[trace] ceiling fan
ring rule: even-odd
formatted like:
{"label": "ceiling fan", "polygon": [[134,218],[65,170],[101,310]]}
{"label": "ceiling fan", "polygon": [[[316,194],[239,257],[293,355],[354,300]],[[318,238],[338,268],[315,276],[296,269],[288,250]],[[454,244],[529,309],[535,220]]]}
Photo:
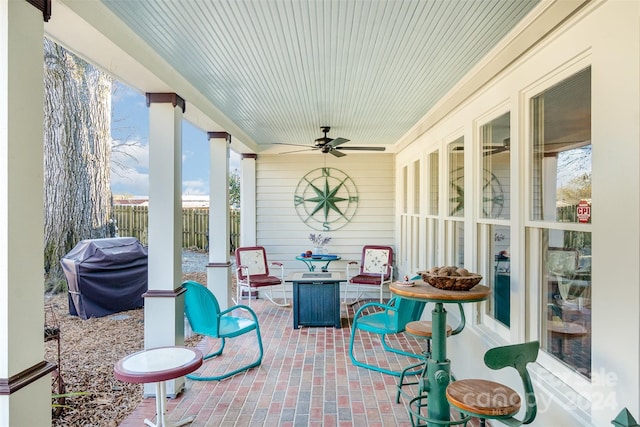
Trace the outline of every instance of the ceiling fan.
{"label": "ceiling fan", "polygon": [[[340,137],[333,139],[327,136],[330,130],[330,126],[322,126],[321,129],[325,136],[315,139],[313,147],[300,150],[287,152],[282,154],[292,153],[294,152],[312,150],[318,150],[325,154],[330,154],[337,157],[342,157],[346,155],[342,150],[375,151],[385,151],[385,147],[369,147],[341,146],[351,140]],[[280,144],[283,145],[296,145],[294,144]]]}

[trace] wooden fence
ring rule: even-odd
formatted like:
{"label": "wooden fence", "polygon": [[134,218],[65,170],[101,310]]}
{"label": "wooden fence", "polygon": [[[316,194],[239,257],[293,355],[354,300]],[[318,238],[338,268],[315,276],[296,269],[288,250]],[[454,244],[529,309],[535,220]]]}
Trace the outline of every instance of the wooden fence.
{"label": "wooden fence", "polygon": [[[575,223],[579,221],[577,212],[578,204],[574,204],[576,205],[571,205],[559,207],[556,210],[557,222],[562,222]],[[591,222],[590,217],[587,222],[589,223]]]}
{"label": "wooden fence", "polygon": [[[183,248],[193,248],[201,250],[208,250],[209,220],[209,208],[184,208],[182,217],[183,219]],[[114,208],[114,216],[117,222],[118,231],[117,232],[119,236],[135,237],[144,245],[148,244],[148,206],[122,206],[116,205]],[[232,251],[239,246],[240,230],[240,212],[237,210],[230,210],[230,242]]]}

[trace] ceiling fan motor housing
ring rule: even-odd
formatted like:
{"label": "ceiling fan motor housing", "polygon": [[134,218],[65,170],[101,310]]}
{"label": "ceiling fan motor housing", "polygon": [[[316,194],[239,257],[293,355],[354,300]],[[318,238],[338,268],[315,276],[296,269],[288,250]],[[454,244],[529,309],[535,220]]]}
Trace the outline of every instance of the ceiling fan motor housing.
{"label": "ceiling fan motor housing", "polygon": [[324,126],[320,128],[324,134],[324,136],[316,139],[315,141],[315,145],[319,147],[323,147],[327,144],[333,140],[333,139],[328,137],[327,135],[330,130],[330,126]]}

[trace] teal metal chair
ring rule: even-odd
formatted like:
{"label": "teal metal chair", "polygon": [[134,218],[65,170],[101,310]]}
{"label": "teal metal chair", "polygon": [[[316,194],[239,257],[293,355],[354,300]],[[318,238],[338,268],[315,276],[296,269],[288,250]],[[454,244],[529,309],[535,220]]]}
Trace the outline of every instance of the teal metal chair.
{"label": "teal metal chair", "polygon": [[[425,302],[411,300],[399,297],[394,297],[386,304],[374,302],[363,305],[356,313],[354,317],[351,333],[349,353],[352,363],[356,366],[384,373],[390,375],[399,377],[401,372],[387,369],[374,365],[368,364],[358,360],[354,354],[354,343],[358,330],[381,335],[381,340],[384,350],[403,355],[420,359],[424,358],[424,354],[417,354],[394,348],[389,345],[386,340],[386,335],[400,333],[405,331],[406,324],[412,321],[419,320],[425,306]],[[371,309],[379,310],[373,313],[363,314]],[[421,371],[416,371],[415,375]]]}
{"label": "teal metal chair", "polygon": [[[181,285],[185,290],[185,312],[193,332],[213,338],[221,338],[221,347],[216,351],[207,355],[202,359],[206,360],[221,355],[225,346],[226,339],[237,337],[255,330],[258,346],[258,356],[254,362],[229,372],[216,376],[201,376],[197,374],[188,374],[187,378],[198,381],[219,381],[260,365],[263,357],[263,345],[257,316],[251,308],[243,305],[237,305],[222,311],[216,298],[210,290],[201,284],[193,281],[186,281]],[[231,316],[231,312],[238,309],[248,312],[251,317],[241,317]]]}
{"label": "teal metal chair", "polygon": [[539,341],[533,341],[525,343],[494,348],[487,351],[484,357],[485,365],[490,368],[496,370],[511,366],[517,370],[522,380],[526,410],[524,416],[521,420],[514,417],[521,409],[521,399],[519,394],[511,388],[496,382],[480,379],[466,379],[452,382],[446,389],[446,394],[448,402],[461,413],[466,415],[466,422],[472,417],[480,418],[480,426],[484,427],[486,419],[496,420],[508,426],[514,427],[533,422],[537,413],[537,404],[530,376],[526,365],[536,361],[539,349]]}

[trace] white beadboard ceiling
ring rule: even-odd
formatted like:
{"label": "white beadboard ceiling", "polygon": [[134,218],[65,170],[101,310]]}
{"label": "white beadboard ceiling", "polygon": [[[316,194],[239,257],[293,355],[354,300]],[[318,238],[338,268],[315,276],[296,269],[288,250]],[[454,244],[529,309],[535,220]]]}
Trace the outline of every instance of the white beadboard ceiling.
{"label": "white beadboard ceiling", "polygon": [[440,99],[538,4],[538,0],[157,0],[100,0],[190,82],[194,87],[261,148],[277,143],[310,145],[321,135],[320,126],[332,126],[329,138],[344,137],[354,146],[378,145],[391,146],[403,137]]}

